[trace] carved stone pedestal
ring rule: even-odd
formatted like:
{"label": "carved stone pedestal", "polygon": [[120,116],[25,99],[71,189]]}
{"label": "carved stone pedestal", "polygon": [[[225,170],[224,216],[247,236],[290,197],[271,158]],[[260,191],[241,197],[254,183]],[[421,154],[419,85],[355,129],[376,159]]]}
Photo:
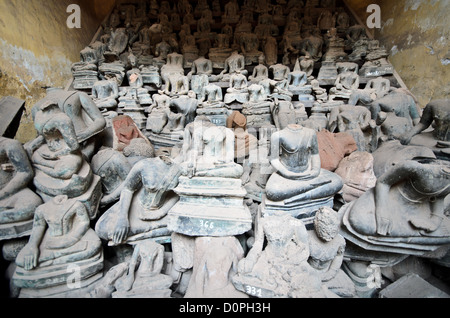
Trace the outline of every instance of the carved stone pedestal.
{"label": "carved stone pedestal", "polygon": [[180,201],[169,211],[170,220],[168,228],[175,232],[191,236],[230,236],[243,234],[250,230],[252,226],[252,218],[249,209],[244,203],[245,189],[242,187],[240,179],[212,177],[195,177],[191,179],[183,176],[179,178],[179,186],[174,190],[180,197]]}

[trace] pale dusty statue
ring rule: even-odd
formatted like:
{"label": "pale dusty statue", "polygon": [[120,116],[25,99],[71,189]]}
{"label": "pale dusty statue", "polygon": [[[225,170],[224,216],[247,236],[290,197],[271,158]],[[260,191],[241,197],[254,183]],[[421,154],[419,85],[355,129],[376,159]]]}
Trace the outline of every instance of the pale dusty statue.
{"label": "pale dusty statue", "polygon": [[112,295],[113,298],[169,298],[172,292],[170,288],[174,280],[168,275],[162,274],[164,263],[164,246],[151,240],[145,240],[135,245],[131,259],[128,263],[128,271],[122,276],[115,281],[114,286],[116,290]]}
{"label": "pale dusty statue", "polygon": [[[245,258],[240,261],[238,267],[238,273],[232,280],[236,288],[254,297],[265,298],[292,298],[303,297],[312,298],[317,297],[321,298],[327,297],[327,293],[322,285],[321,278],[309,264],[308,259],[310,255],[309,248],[309,239],[307,231],[302,221],[281,212],[270,216],[259,218],[254,244]],[[268,244],[263,244],[266,239]]]}
{"label": "pale dusty statue", "polygon": [[341,297],[355,297],[355,288],[354,284],[346,274],[342,271],[341,266],[343,262],[346,243],[344,238],[339,233],[340,224],[337,212],[328,207],[323,207],[318,210],[314,219],[314,230],[308,231],[309,237],[309,245],[310,255],[307,262],[316,270],[321,279],[323,284],[332,292]]}

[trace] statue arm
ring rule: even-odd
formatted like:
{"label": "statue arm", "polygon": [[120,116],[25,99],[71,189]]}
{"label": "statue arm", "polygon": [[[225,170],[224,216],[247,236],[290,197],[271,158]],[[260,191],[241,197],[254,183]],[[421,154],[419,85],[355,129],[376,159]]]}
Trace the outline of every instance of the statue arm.
{"label": "statue arm", "polygon": [[114,83],[111,83],[113,95],[112,93],[112,97],[115,99],[117,99],[119,96],[119,92],[120,94],[118,85],[115,81]]}
{"label": "statue arm", "polygon": [[328,121],[328,130],[333,133],[336,129],[338,126],[338,120],[340,111],[340,107],[332,107],[330,113]]}
{"label": "statue arm", "polygon": [[197,74],[196,63],[194,63],[196,62],[192,63],[191,69],[189,73],[186,75],[190,80],[192,76],[193,75]]}
{"label": "statue arm", "polygon": [[362,114],[363,120],[364,121],[360,123],[360,127],[363,132],[369,128],[370,128],[370,123],[372,119],[371,118],[371,114],[368,110],[363,113],[365,114]]}
{"label": "statue arm", "polygon": [[25,246],[19,253],[16,258],[16,264],[23,267],[26,270],[30,270],[38,266],[39,252],[39,247],[41,243],[47,228],[47,224],[42,214],[42,210],[38,207],[35,213],[33,223],[32,231],[28,242]]}
{"label": "statue arm", "polygon": [[113,234],[112,239],[113,244],[119,244],[123,242],[128,235],[129,227],[129,219],[128,221],[129,212],[134,194],[138,190],[142,184],[141,177],[141,169],[145,169],[142,166],[142,161],[135,165],[128,175],[126,180],[124,182],[122,192],[121,190],[120,200],[118,204],[118,210],[117,221],[115,229]]}
{"label": "statue arm", "polygon": [[87,94],[83,93],[79,93],[80,102],[84,110],[93,122],[88,125],[86,129],[78,134],[77,138],[80,143],[86,140],[100,132],[106,127],[106,121],[102,114],[93,101]]}
{"label": "statue arm", "polygon": [[396,165],[387,170],[384,174],[379,177],[376,183],[374,190],[375,214],[377,230],[377,233],[381,235],[387,235],[389,232],[392,225],[388,215],[390,210],[388,207],[389,204],[388,197],[390,189],[394,184],[413,178],[420,177],[420,173],[423,173],[421,164],[415,161],[407,160]]}
{"label": "statue arm", "polygon": [[337,277],[336,276],[340,269],[344,259],[345,241],[344,242],[339,248],[336,255],[332,261],[328,269],[324,274],[322,277],[322,281],[325,282],[329,281],[335,277]]}
{"label": "statue arm", "polygon": [[433,111],[431,107],[427,106],[423,111],[422,116],[418,122],[412,128],[412,129],[400,137],[400,140],[402,144],[407,145],[415,135],[419,134],[423,131],[430,127],[434,120]]}
{"label": "statue arm", "polygon": [[40,135],[35,138],[35,139],[24,144],[24,148],[27,154],[29,159],[31,159],[33,152],[46,142],[45,141],[44,136]]}
{"label": "statue arm", "polygon": [[279,159],[280,153],[280,134],[278,130],[277,132],[273,133],[271,137],[270,150],[270,155],[269,159],[270,161]]}
{"label": "statue arm", "polygon": [[261,217],[258,223],[257,221],[258,226],[255,232],[255,239],[254,243],[252,247],[245,258],[241,260],[238,264],[238,272],[243,273],[248,273],[252,271],[257,261],[261,255],[263,250],[264,242],[264,221]]}
{"label": "statue arm", "polygon": [[207,63],[206,61],[208,67],[207,68],[207,72],[206,70],[205,74],[210,75],[213,73],[213,66],[212,61],[208,60],[207,59]]}
{"label": "statue arm", "polygon": [[351,89],[355,90],[359,88],[360,83],[360,79],[358,75],[356,76]]}
{"label": "statue arm", "polygon": [[66,117],[67,119],[60,120],[62,121],[57,120],[50,122],[54,125],[48,127],[51,128],[55,128],[59,130],[63,137],[67,145],[68,149],[64,148],[61,150],[54,153],[54,158],[61,156],[71,153],[72,154],[77,152],[80,148],[79,141],[78,143],[76,132],[72,122],[69,118]]}
{"label": "statue arm", "polygon": [[155,256],[153,272],[154,274],[158,274],[161,273],[162,270],[164,265],[164,248],[162,245],[158,244],[155,251]]}
{"label": "statue arm", "polygon": [[234,146],[235,140],[235,136],[232,130],[227,128],[225,128],[226,137],[225,138],[226,155],[225,162],[227,163],[234,162],[234,150],[235,152]]}
{"label": "statue arm", "polygon": [[94,85],[92,88],[91,94],[94,99],[97,99],[98,97],[97,87]]}
{"label": "statue arm", "polygon": [[28,183],[33,179],[34,175],[33,169],[30,163],[26,152],[23,148],[19,141],[11,139],[7,141],[6,149],[5,151],[7,156],[12,164],[14,168],[15,173],[13,178],[0,190],[0,200],[4,199],[14,194],[23,188],[27,187]]}

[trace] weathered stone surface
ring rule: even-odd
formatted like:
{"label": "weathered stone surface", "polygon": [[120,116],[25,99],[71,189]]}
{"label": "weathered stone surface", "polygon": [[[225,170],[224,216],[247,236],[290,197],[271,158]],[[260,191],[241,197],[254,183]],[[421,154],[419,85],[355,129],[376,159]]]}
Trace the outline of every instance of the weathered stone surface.
{"label": "weathered stone surface", "polygon": [[79,201],[63,196],[57,196],[52,200],[39,207],[36,211],[33,227],[29,242],[19,253],[16,259],[17,268],[12,279],[14,285],[24,289],[25,296],[28,289],[33,295],[33,291],[40,290],[40,297],[50,296],[56,291],[52,288],[57,286],[58,293],[69,292],[72,286],[68,283],[72,272],[67,270],[67,266],[76,266],[79,270],[79,286],[86,287],[81,283],[92,283],[91,277],[99,277],[95,275],[102,272],[103,264],[103,252],[101,242],[97,235],[90,227],[90,218],[84,205]]}
{"label": "weathered stone surface", "polygon": [[385,288],[379,292],[379,297],[382,298],[450,298],[450,295],[432,285],[416,274],[412,273],[411,274],[407,274]]}

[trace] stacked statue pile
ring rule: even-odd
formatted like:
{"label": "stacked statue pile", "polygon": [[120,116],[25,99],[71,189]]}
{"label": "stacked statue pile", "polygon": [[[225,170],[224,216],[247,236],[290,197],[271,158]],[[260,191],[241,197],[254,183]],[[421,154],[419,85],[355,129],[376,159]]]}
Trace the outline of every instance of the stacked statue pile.
{"label": "stacked statue pile", "polygon": [[[421,113],[413,95],[396,82],[384,48],[366,36],[364,27],[354,24],[340,1],[250,1],[151,1],[119,4],[104,25],[99,38],[81,52],[81,61],[73,65],[74,84],[67,90],[53,88],[31,109],[38,138],[23,145],[13,140],[16,129],[3,130],[0,140],[0,238],[3,243],[3,258],[10,263],[11,297],[196,297],[236,298],[246,297],[374,297],[388,284],[394,285],[413,262],[448,270],[450,173],[449,100],[432,100]],[[2,100],[2,121],[16,122],[20,101]]]}

